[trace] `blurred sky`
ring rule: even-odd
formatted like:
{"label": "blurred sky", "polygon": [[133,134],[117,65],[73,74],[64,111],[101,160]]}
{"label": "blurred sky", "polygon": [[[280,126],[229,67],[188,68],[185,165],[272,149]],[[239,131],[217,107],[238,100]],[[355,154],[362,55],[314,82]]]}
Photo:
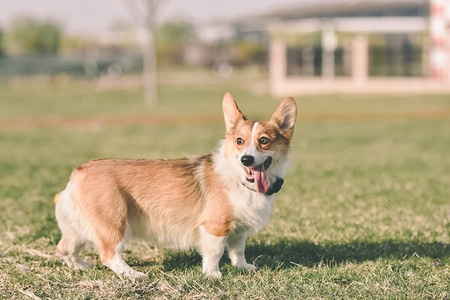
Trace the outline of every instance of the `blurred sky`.
{"label": "blurred sky", "polygon": [[[0,0],[0,26],[6,28],[10,25],[12,20],[19,15],[32,15],[41,18],[50,18],[59,22],[67,33],[94,33],[109,27],[112,23],[123,20],[131,23],[135,23],[127,5],[134,3],[140,3],[140,0]],[[162,0],[160,11],[161,21],[178,18],[200,23],[218,20],[228,20],[241,17],[256,15],[297,3],[301,3],[307,0],[260,0],[256,1],[234,0]]]}

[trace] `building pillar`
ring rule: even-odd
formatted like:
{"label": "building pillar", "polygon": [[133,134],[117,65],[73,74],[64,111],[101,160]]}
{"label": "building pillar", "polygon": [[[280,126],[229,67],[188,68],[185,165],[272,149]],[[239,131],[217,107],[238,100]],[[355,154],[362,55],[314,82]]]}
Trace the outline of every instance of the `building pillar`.
{"label": "building pillar", "polygon": [[367,37],[363,36],[358,36],[353,39],[351,49],[351,75],[354,83],[359,84],[363,84],[367,83],[369,71],[369,49],[368,44]]}
{"label": "building pillar", "polygon": [[450,9],[450,1],[446,0],[430,0],[430,36],[431,40],[430,59],[430,75],[434,78],[445,80],[448,75],[448,48],[447,44],[448,36],[447,28],[449,21],[446,11]]}
{"label": "building pillar", "polygon": [[270,77],[270,81],[271,91],[276,94],[281,90],[286,79],[287,75],[287,55],[286,44],[283,40],[276,38],[272,38],[270,44],[269,72]]}
{"label": "building pillar", "polygon": [[326,24],[322,26],[322,33],[321,31],[322,39],[321,43],[322,49],[322,77],[330,79],[335,77],[335,52],[337,45],[337,39],[334,28],[332,24]]}

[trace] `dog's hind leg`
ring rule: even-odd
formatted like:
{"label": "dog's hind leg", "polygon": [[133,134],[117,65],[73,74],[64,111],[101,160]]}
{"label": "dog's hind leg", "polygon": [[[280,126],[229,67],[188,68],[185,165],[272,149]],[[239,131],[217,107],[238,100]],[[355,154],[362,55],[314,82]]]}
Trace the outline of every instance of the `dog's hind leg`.
{"label": "dog's hind leg", "polygon": [[114,201],[114,214],[110,214],[106,213],[97,217],[93,230],[96,237],[96,243],[99,251],[101,262],[108,267],[118,275],[121,276],[135,278],[146,276],[144,273],[136,271],[125,262],[121,255],[122,249],[125,243],[125,238],[127,227],[126,217],[127,213],[127,208],[125,202],[118,200],[119,196],[116,195],[116,201]]}
{"label": "dog's hind leg", "polygon": [[63,191],[59,200],[56,205],[55,212],[59,227],[62,233],[62,237],[57,246],[57,256],[61,258],[70,268],[82,270],[91,267],[90,263],[81,259],[78,254],[79,252],[87,241],[86,237],[83,237],[79,225],[80,221],[79,217],[75,212],[77,211],[70,197],[69,192]]}
{"label": "dog's hind leg", "polygon": [[109,245],[105,244],[100,245],[99,251],[101,260],[104,265],[108,267],[118,275],[121,276],[133,278],[137,278],[146,276],[146,274],[135,270],[126,263],[122,258],[121,253],[122,243],[119,243],[113,250]]}
{"label": "dog's hind leg", "polygon": [[92,267],[90,263],[81,259],[78,254],[80,250],[84,247],[84,243],[79,239],[75,237],[68,238],[67,235],[63,235],[57,246],[57,256],[61,258],[70,268],[75,269],[83,270]]}

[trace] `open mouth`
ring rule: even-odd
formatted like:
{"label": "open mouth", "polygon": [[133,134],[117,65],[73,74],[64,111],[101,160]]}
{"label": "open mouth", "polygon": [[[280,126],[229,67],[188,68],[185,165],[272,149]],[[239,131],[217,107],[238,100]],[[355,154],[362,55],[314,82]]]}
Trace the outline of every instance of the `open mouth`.
{"label": "open mouth", "polygon": [[272,162],[272,158],[270,157],[264,161],[264,163],[258,166],[252,167],[244,167],[244,169],[246,173],[246,180],[251,183],[255,183],[256,189],[261,193],[265,193],[268,191],[269,187],[268,180],[266,175],[266,171],[270,166]]}

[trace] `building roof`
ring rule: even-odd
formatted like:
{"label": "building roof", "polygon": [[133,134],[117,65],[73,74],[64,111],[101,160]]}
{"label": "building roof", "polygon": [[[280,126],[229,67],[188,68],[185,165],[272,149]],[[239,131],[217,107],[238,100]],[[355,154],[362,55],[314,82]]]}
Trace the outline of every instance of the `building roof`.
{"label": "building roof", "polygon": [[379,0],[375,1],[371,0],[326,0],[322,1],[312,1],[300,3],[293,6],[285,7],[278,10],[269,12],[258,17],[267,18],[284,19],[315,18],[342,17],[356,17],[367,16],[371,17],[386,16],[428,16],[429,6],[429,0]]}

